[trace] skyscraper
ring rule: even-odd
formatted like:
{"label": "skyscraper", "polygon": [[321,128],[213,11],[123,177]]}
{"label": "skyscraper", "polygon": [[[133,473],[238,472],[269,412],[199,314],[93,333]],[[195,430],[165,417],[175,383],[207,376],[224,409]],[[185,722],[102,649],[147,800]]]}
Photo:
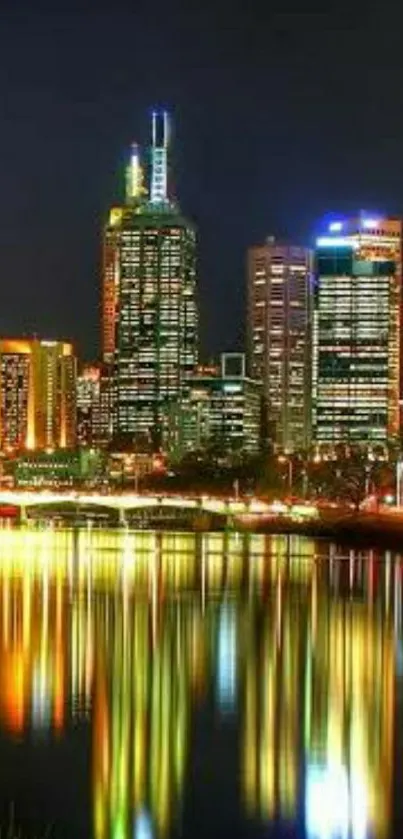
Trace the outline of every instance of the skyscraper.
{"label": "skyscraper", "polygon": [[271,236],[263,245],[249,248],[248,255],[247,316],[248,351],[249,375],[263,384],[268,424],[268,435],[281,450],[290,451],[307,448],[310,441],[311,385],[311,319],[312,297],[312,253],[305,248],[277,243]]}
{"label": "skyscraper", "polygon": [[50,449],[75,446],[75,434],[76,360],[71,343],[34,339],[0,339],[0,449],[9,452],[24,449]]}
{"label": "skyscraper", "polygon": [[399,408],[401,365],[401,267],[402,225],[400,220],[371,218],[363,214],[358,218],[332,222],[326,234],[317,239],[313,357],[314,436],[316,445],[330,449],[337,444],[383,447],[397,440],[400,425]]}
{"label": "skyscraper", "polygon": [[149,196],[143,186],[143,175],[137,146],[133,147],[126,183],[126,199],[124,205],[111,210],[104,235],[103,326],[103,358],[113,364],[112,383],[112,428],[114,437],[140,441],[154,449],[163,448],[173,406],[180,407],[185,382],[194,371],[198,352],[198,324],[196,298],[196,237],[193,225],[183,217],[177,204],[170,195],[169,173],[169,119],[166,111],[152,115],[152,142],[150,152],[150,183]]}

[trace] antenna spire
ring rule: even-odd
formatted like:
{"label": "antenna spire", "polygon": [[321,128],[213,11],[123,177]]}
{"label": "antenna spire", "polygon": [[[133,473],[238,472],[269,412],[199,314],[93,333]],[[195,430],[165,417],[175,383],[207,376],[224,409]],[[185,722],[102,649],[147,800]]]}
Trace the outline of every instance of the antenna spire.
{"label": "antenna spire", "polygon": [[150,197],[151,203],[168,203],[168,153],[170,137],[170,132],[169,115],[167,111],[162,111],[153,111],[152,116],[152,135],[151,158],[151,184]]}

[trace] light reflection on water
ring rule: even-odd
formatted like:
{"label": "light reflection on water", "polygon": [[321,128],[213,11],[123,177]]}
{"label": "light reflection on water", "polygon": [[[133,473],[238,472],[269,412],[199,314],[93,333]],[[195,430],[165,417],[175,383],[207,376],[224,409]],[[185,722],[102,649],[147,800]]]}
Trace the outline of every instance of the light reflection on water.
{"label": "light reflection on water", "polygon": [[[205,785],[205,825],[214,828],[217,812],[238,814],[244,837],[261,826],[282,825],[308,839],[382,839],[388,837],[392,810],[393,755],[396,666],[401,669],[401,557],[369,551],[353,552],[298,537],[246,536],[231,534],[190,534],[0,529],[0,725],[10,739],[22,740],[48,732],[56,740],[70,737],[73,721],[91,726],[92,767],[87,796],[95,839],[139,839],[203,835],[192,804],[194,785]],[[237,780],[238,802],[222,798],[216,781],[209,790],[208,772],[199,777],[191,770],[196,760],[203,765],[203,740],[217,741],[217,751],[223,748],[219,731],[230,724],[235,746],[228,761],[220,754],[221,764]],[[59,820],[64,824],[75,815],[62,813]],[[80,836],[72,821],[69,835]],[[195,730],[201,752],[195,755]]]}

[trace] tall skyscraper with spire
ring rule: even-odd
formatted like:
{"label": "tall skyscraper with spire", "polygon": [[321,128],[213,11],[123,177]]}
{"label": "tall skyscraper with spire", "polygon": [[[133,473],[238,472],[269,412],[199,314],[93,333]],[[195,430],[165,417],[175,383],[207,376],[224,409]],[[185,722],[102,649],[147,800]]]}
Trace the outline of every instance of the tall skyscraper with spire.
{"label": "tall skyscraper with spire", "polygon": [[126,175],[126,195],[124,204],[111,209],[104,233],[103,250],[103,358],[111,367],[112,386],[111,390],[112,430],[114,438],[145,445],[155,450],[163,449],[167,439],[172,437],[172,425],[180,408],[187,379],[194,371],[198,358],[198,321],[196,297],[196,236],[194,227],[181,213],[180,208],[170,195],[169,168],[170,120],[166,111],[152,113],[152,128],[149,164],[149,184],[144,187],[144,175],[138,146],[133,144]]}

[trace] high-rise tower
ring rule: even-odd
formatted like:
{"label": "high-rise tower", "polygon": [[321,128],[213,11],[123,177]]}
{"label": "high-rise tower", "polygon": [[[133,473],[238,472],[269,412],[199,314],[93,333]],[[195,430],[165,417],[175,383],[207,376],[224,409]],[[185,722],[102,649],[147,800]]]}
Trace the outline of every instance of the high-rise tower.
{"label": "high-rise tower", "polygon": [[104,234],[103,322],[103,358],[112,365],[112,431],[115,438],[123,438],[158,449],[164,446],[169,425],[180,410],[185,382],[193,374],[198,354],[198,324],[196,298],[196,231],[170,197],[169,180],[169,118],[166,112],[152,114],[152,140],[150,150],[150,183],[149,196],[143,187],[142,172],[137,147],[132,154],[126,181],[126,199],[124,204],[111,210]]}
{"label": "high-rise tower", "polygon": [[318,446],[328,448],[343,444],[371,447],[382,447],[397,440],[400,426],[399,409],[401,367],[402,243],[402,222],[396,219],[371,218],[362,213],[360,217],[332,222],[326,234],[317,239],[313,358],[314,438]]}
{"label": "high-rise tower", "polygon": [[117,306],[121,267],[120,262],[121,233],[123,220],[128,226],[134,214],[138,213],[145,199],[145,190],[143,184],[143,171],[140,159],[140,152],[137,143],[132,143],[129,160],[126,168],[125,187],[125,203],[121,206],[116,206],[111,209],[109,215],[109,221],[104,233],[103,245],[102,290],[102,355],[104,363],[111,365],[113,361],[115,348]]}
{"label": "high-rise tower", "polygon": [[310,439],[311,386],[311,318],[312,296],[312,252],[305,248],[277,243],[274,238],[269,238],[263,245],[250,248],[248,255],[248,285],[247,289],[248,311],[248,364],[250,377],[262,382],[268,423],[268,435],[281,450],[290,451],[308,448]]}

